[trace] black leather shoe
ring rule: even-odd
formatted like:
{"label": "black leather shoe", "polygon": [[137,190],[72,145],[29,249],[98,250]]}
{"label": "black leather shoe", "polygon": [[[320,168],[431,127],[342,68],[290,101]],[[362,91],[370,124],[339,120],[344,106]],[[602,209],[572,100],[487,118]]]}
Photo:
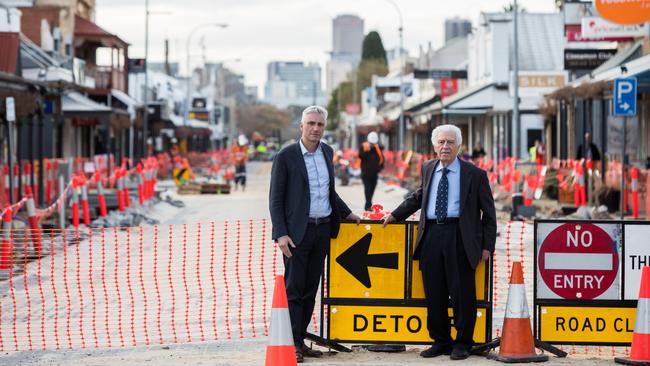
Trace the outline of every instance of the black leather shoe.
{"label": "black leather shoe", "polygon": [[454,346],[452,351],[450,355],[450,359],[455,360],[463,360],[468,358],[470,354],[469,353],[469,349],[468,351],[467,347]]}
{"label": "black leather shoe", "polygon": [[303,344],[302,349],[301,351],[304,357],[318,358],[322,356],[323,354],[322,352],[318,350],[312,349]]}
{"label": "black leather shoe", "polygon": [[297,349],[296,348],[296,353],[295,351],[296,357],[296,362],[299,363],[303,363],[304,361],[304,357],[302,352]]}
{"label": "black leather shoe", "polygon": [[429,348],[425,350],[420,353],[420,356],[426,358],[431,358],[443,355],[450,355],[451,351],[451,346],[447,345],[435,344]]}

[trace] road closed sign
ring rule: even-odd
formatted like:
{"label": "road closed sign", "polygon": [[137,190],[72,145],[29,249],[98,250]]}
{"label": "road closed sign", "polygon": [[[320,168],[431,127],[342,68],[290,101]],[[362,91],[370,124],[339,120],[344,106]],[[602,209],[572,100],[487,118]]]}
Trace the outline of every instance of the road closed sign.
{"label": "road closed sign", "polygon": [[541,306],[539,313],[540,319],[540,337],[543,341],[561,344],[600,342],[611,344],[627,344],[631,342],[635,324],[636,308],[587,307],[549,306]]}
{"label": "road closed sign", "polygon": [[540,223],[537,227],[537,299],[594,300],[620,300],[621,225],[614,224],[575,222],[577,223]]}

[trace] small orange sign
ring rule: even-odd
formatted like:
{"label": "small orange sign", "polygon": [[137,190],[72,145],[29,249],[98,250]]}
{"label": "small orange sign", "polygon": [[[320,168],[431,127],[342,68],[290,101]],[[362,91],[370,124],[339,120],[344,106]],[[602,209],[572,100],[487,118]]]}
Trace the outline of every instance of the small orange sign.
{"label": "small orange sign", "polygon": [[650,20],[650,0],[595,0],[596,7],[600,15],[605,19],[614,23],[631,25],[634,24],[639,24]]}

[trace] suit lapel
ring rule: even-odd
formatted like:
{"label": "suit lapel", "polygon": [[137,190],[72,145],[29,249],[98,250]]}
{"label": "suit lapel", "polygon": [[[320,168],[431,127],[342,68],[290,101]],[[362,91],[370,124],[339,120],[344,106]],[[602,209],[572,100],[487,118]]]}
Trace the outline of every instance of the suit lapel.
{"label": "suit lapel", "polygon": [[425,211],[428,207],[429,201],[430,186],[432,182],[433,173],[436,171],[436,168],[439,162],[440,161],[436,161],[431,165],[433,166],[429,169],[430,170],[422,173],[425,173],[423,191],[424,189],[423,195],[424,209]]}
{"label": "suit lapel", "polygon": [[470,164],[460,160],[460,201],[459,214],[462,215],[465,202],[469,192],[469,189],[472,177],[471,172],[468,168],[466,164]]}
{"label": "suit lapel", "polygon": [[300,146],[300,142],[295,143],[295,154],[297,161],[298,169],[307,183],[309,182],[306,167],[302,153],[301,147]]}

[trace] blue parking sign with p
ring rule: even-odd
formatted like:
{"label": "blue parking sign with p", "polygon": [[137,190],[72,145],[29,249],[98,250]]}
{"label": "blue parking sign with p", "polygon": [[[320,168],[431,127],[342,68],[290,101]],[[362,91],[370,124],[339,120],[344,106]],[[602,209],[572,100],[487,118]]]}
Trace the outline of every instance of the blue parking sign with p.
{"label": "blue parking sign with p", "polygon": [[637,94],[637,78],[619,78],[614,80],[614,89],[613,93],[614,111],[615,116],[636,116]]}

